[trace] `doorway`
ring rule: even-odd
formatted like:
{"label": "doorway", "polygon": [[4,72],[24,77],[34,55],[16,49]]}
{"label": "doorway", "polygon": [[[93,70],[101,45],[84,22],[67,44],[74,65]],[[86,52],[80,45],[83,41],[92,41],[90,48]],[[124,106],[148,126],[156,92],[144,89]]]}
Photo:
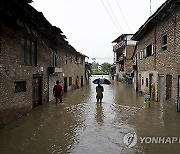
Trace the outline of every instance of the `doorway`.
{"label": "doorway", "polygon": [[164,94],[165,84],[165,80],[164,75],[159,75],[158,84],[159,82],[158,87],[158,95],[159,93],[158,101],[161,103],[163,103],[164,99]]}
{"label": "doorway", "polygon": [[42,76],[37,75],[33,75],[33,85],[32,83],[33,87],[33,102],[32,107],[34,108],[40,105],[42,105]]}
{"label": "doorway", "polygon": [[166,75],[166,100],[170,101],[171,99],[172,85],[172,75]]}
{"label": "doorway", "polygon": [[67,84],[67,77],[64,77],[64,92],[67,92],[67,87],[68,89]]}
{"label": "doorway", "polygon": [[149,74],[149,91],[150,97],[151,99],[152,86],[153,78],[153,74]]}
{"label": "doorway", "polygon": [[83,76],[81,76],[81,88],[83,85]]}
{"label": "doorway", "polygon": [[139,74],[138,85],[138,90],[141,91],[141,74]]}

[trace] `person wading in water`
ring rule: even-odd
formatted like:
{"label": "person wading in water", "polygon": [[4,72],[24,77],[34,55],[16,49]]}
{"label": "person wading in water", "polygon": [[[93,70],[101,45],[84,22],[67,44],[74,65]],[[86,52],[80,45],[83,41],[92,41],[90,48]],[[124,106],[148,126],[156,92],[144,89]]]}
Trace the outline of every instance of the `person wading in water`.
{"label": "person wading in water", "polygon": [[96,98],[98,103],[100,101],[101,104],[102,102],[104,89],[103,86],[99,85],[101,84],[99,82],[97,87],[96,85],[96,94],[97,92]]}
{"label": "person wading in water", "polygon": [[53,94],[56,99],[56,103],[58,103],[58,98],[60,101],[61,104],[62,102],[63,90],[61,85],[60,84],[58,80],[57,79],[56,84],[53,89]]}

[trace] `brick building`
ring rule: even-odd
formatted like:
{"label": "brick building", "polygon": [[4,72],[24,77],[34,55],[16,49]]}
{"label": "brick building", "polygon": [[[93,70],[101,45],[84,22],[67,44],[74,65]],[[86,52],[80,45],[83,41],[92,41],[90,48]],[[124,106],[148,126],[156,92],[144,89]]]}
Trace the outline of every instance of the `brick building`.
{"label": "brick building", "polygon": [[112,42],[113,44],[114,57],[114,61],[116,64],[116,80],[121,81],[125,80],[125,79],[127,75],[131,76],[132,72],[132,57],[133,53],[136,43],[137,42],[131,39],[133,35],[134,34],[123,34],[120,36]]}
{"label": "brick building", "polygon": [[86,82],[85,73],[85,55],[76,51],[66,40],[66,38],[58,27],[52,26],[46,19],[41,12],[36,11],[33,7],[29,5],[27,0],[1,0],[1,6],[0,10],[1,14],[0,33],[0,126],[1,126],[25,114],[35,107],[49,101],[53,100],[52,89],[57,79],[61,81],[65,92],[71,89],[75,86],[75,81],[78,75],[79,81],[79,86],[83,86]]}
{"label": "brick building", "polygon": [[174,109],[180,108],[178,106],[179,102],[180,103],[179,99],[180,95],[180,63],[180,6],[180,0],[168,0],[163,4],[158,9],[139,29],[134,35],[132,39],[138,41],[135,52],[134,57],[137,57],[137,67],[138,73],[137,78],[138,86],[138,90],[146,93],[150,94],[152,99],[165,103]]}

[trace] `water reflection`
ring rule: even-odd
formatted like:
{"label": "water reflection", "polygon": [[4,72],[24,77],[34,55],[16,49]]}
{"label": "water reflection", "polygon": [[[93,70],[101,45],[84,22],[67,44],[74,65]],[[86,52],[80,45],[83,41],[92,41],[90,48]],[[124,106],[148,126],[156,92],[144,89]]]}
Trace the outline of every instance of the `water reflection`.
{"label": "water reflection", "polygon": [[96,106],[96,113],[95,118],[98,124],[101,126],[103,125],[104,121],[103,122],[104,116],[103,111],[103,107],[102,103],[98,103],[97,101]]}
{"label": "water reflection", "polygon": [[[80,89],[66,93],[64,97],[64,104],[58,104],[52,103],[41,106],[35,109],[27,116],[22,118],[0,130],[0,153],[7,154],[15,153],[22,154],[42,154],[40,153],[47,154],[51,153],[56,154],[64,154],[68,153],[77,154],[91,154],[96,153],[101,154],[112,153],[116,154],[123,153],[153,153],[157,154],[162,153],[166,154],[173,153],[178,153],[180,150],[179,144],[141,144],[139,140],[135,147],[129,149],[123,142],[124,135],[130,132],[135,132],[139,137],[148,136],[179,136],[180,132],[180,116],[179,114],[160,104],[155,102],[152,103],[150,108],[144,108],[143,101],[143,97],[139,94],[134,92],[132,86],[114,81],[113,80],[111,85],[103,85],[104,89],[104,96],[102,104],[96,103],[96,94],[95,89],[96,85],[91,83],[89,84]],[[98,77],[92,77],[91,81]]]}

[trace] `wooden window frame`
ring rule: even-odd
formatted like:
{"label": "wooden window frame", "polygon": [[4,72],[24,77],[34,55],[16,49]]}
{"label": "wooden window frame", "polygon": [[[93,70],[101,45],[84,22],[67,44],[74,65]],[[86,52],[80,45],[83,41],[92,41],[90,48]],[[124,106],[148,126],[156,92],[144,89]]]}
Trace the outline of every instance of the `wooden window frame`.
{"label": "wooden window frame", "polygon": [[37,49],[36,42],[29,39],[23,38],[21,38],[21,57],[20,55],[21,59],[21,63],[25,65],[37,66]]}
{"label": "wooden window frame", "polygon": [[167,34],[166,34],[162,36],[161,39],[161,51],[166,51],[167,49],[167,40],[168,42],[167,38]]}
{"label": "wooden window frame", "polygon": [[26,81],[18,81],[14,82],[14,93],[25,92],[26,92]]}
{"label": "wooden window frame", "polygon": [[51,48],[50,59],[50,66],[52,67],[56,67],[57,65],[57,54],[56,50],[52,49]]}
{"label": "wooden window frame", "polygon": [[69,77],[69,86],[73,85],[72,84],[72,77]]}

